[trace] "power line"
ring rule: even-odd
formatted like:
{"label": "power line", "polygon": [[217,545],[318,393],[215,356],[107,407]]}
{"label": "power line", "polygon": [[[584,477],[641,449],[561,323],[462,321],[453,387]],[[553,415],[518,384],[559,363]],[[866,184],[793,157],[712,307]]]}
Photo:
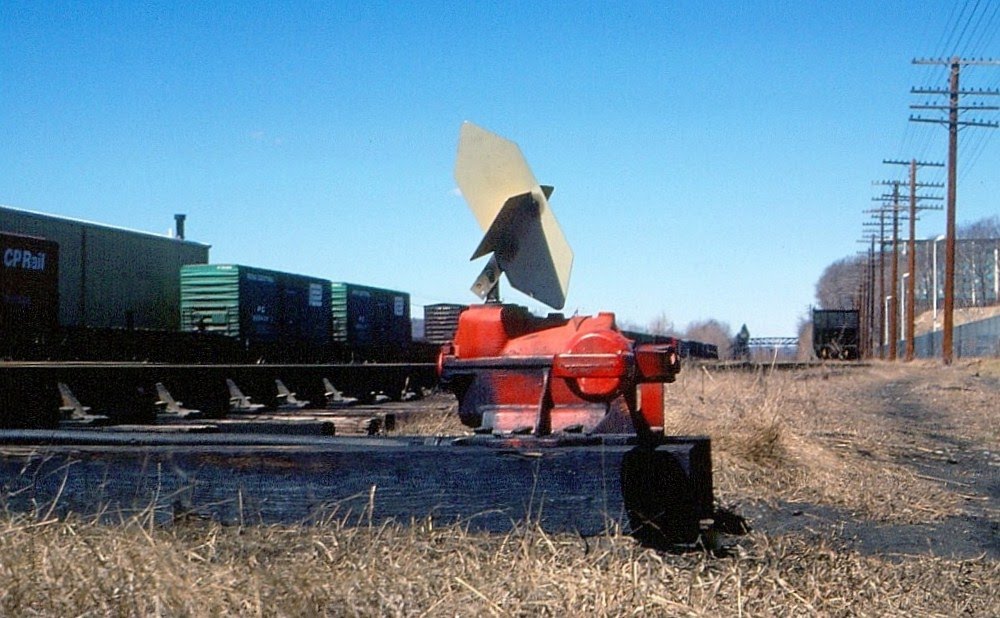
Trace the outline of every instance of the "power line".
{"label": "power line", "polygon": [[960,85],[960,71],[962,66],[999,66],[1000,60],[964,59],[956,56],[949,59],[914,59],[913,64],[944,64],[950,68],[949,88],[945,89],[911,89],[913,94],[947,95],[949,99],[948,105],[910,105],[914,109],[948,111],[947,121],[941,118],[926,118],[911,115],[910,121],[945,124],[949,128],[946,249],[944,321],[942,337],[942,359],[945,364],[951,364],[953,355],[953,321],[955,272],[955,232],[958,134],[959,128],[972,127],[995,128],[1000,125],[996,122],[977,120],[959,120],[960,113],[971,110],[992,111],[1000,108],[981,104],[960,105],[961,96],[988,96],[999,95],[1000,91],[987,89],[976,89],[961,90]]}
{"label": "power line", "polygon": [[[975,32],[970,36],[970,44],[967,49],[963,49],[962,55],[976,56],[980,53],[982,46],[991,42],[996,32],[994,22],[1000,12],[1000,3],[993,4],[993,11],[977,38]],[[987,10],[985,7],[981,16],[980,21],[976,28],[983,22],[982,17],[986,15]],[[989,39],[984,40],[987,34],[991,35]]]}
{"label": "power line", "polygon": [[[959,25],[962,21],[969,4],[969,0],[965,0],[961,10],[956,19],[951,25],[951,31],[944,45],[938,52],[938,57],[946,57],[952,55],[957,48],[959,42],[957,38],[952,44],[952,36],[957,32]],[[936,74],[940,69],[940,67],[933,67],[933,73]]]}
{"label": "power line", "polygon": [[944,168],[944,163],[919,161],[913,158],[910,162],[895,160],[884,160],[883,164],[906,165],[909,169],[909,234],[907,246],[907,271],[908,275],[905,302],[906,315],[905,320],[905,334],[906,348],[904,357],[905,361],[912,361],[914,357],[915,313],[916,249],[915,242],[915,226],[918,210],[935,209],[940,211],[940,206],[934,207],[926,207],[918,205],[921,200],[940,200],[940,196],[921,196],[917,194],[918,189],[927,187],[940,188],[946,186],[940,183],[917,183],[917,168],[922,167],[929,167]]}
{"label": "power line", "polygon": [[[951,5],[951,10],[946,21],[946,27],[942,32],[937,44],[932,49],[938,50],[938,55],[945,55],[946,45],[946,34],[948,30],[947,24],[952,24],[952,18],[955,17],[955,12],[958,6],[958,2],[953,2]],[[952,27],[952,32],[959,21],[957,18]],[[950,40],[950,35],[947,36]],[[964,6],[963,11],[964,13]]]}
{"label": "power line", "polygon": [[969,19],[966,21],[961,33],[956,41],[956,48],[962,41],[975,13],[978,8],[980,0],[976,0],[976,3],[973,7],[972,11],[970,12]]}
{"label": "power line", "polygon": [[[955,2],[951,3],[945,25],[932,48],[938,58],[957,56],[964,57],[977,57],[987,50],[995,39],[998,32],[997,21],[1000,16],[1000,3],[965,0],[963,3]],[[913,153],[920,159],[926,158],[934,142],[931,128],[907,123],[898,152],[898,156]],[[917,66],[920,73],[914,76],[914,83],[936,83],[948,75],[948,67],[942,64]],[[988,85],[993,88],[1000,87],[1000,75],[997,75],[996,80]],[[972,146],[973,151],[978,152],[980,147]],[[977,137],[977,141],[989,138]],[[941,173],[936,170],[932,174]]]}

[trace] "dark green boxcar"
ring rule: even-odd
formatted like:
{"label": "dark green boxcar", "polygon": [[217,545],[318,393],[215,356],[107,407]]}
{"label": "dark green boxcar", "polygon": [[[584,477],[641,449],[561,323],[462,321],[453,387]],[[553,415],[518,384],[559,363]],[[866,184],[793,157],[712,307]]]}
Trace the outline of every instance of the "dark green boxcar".
{"label": "dark green boxcar", "polygon": [[258,346],[293,348],[297,346],[317,350],[325,349],[330,342],[331,326],[330,282],[322,279],[232,264],[186,265],[181,270],[181,330],[190,331],[217,332],[238,338],[248,349]]}
{"label": "dark green boxcar", "polygon": [[403,292],[341,282],[330,283],[332,315],[332,340],[343,349],[348,350],[355,360],[395,360],[402,357],[410,344],[412,335],[410,317],[410,295]]}

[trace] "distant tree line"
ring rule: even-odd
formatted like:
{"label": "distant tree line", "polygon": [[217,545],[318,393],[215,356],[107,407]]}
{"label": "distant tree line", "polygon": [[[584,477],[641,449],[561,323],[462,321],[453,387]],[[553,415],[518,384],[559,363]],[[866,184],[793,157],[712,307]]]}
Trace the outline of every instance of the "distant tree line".
{"label": "distant tree line", "polygon": [[[1000,216],[990,216],[956,228],[956,266],[956,306],[979,306],[997,303],[996,292],[997,249],[1000,245]],[[825,268],[816,285],[816,307],[823,309],[851,309],[856,307],[862,284],[871,273],[866,254],[841,258]],[[917,277],[915,281],[917,302],[920,309],[925,310],[932,303],[934,242],[921,239],[917,249]],[[943,283],[944,255],[944,241],[937,246],[938,294],[940,299]],[[885,247],[884,276],[887,288],[891,285],[891,245]],[[905,241],[900,241],[899,274],[906,272]],[[876,247],[875,267],[876,287],[878,284],[878,247]]]}
{"label": "distant tree line", "polygon": [[[997,255],[995,251],[1000,245],[1000,216],[991,216],[957,227],[957,239],[968,241],[958,243],[956,261],[959,277],[964,283],[964,289],[956,291],[957,306],[994,304],[998,302],[993,293]],[[822,309],[857,309],[862,284],[871,273],[866,254],[841,258],[825,268],[816,285],[816,307]],[[682,329],[676,327],[665,313],[661,313],[644,326],[623,322],[620,328],[712,344],[718,347],[720,358],[729,358],[735,335],[729,324],[712,318],[692,322]],[[930,251],[925,249],[929,244],[923,238],[924,249],[917,250],[917,300],[921,310],[929,307],[933,284]],[[811,316],[806,316],[798,323],[799,354],[808,357],[811,353]],[[884,276],[887,287],[891,285],[891,246],[886,245],[885,268]],[[943,285],[944,242],[938,247],[939,293]],[[905,242],[900,247],[899,275],[906,271],[906,258],[902,250]],[[878,254],[876,250],[875,278],[878,286]]]}

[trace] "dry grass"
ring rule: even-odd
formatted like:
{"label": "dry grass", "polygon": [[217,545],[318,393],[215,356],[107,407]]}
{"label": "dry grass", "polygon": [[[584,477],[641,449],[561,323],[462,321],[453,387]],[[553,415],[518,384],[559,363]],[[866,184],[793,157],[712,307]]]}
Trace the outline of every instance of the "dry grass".
{"label": "dry grass", "polygon": [[209,522],[150,530],[137,520],[116,528],[75,521],[35,521],[15,517],[5,519],[0,530],[0,574],[5,584],[0,595],[2,615],[251,615],[264,616],[351,615],[368,616],[591,615],[602,616],[647,615],[681,616],[838,615],[920,616],[996,615],[1000,570],[996,561],[954,561],[928,557],[890,562],[796,539],[758,536],[732,556],[718,559],[701,554],[667,555],[643,549],[624,536],[585,541],[568,536],[550,536],[534,528],[500,536],[474,535],[455,527],[440,529],[425,525],[344,528],[334,524],[312,528],[290,527],[225,528]]}
{"label": "dry grass", "polygon": [[934,451],[925,434],[932,433],[989,448],[1000,442],[995,413],[997,382],[978,378],[985,360],[947,369],[928,362],[904,367],[881,363],[868,368],[850,369],[834,366],[795,372],[751,373],[717,373],[701,367],[691,367],[686,378],[667,391],[668,433],[703,433],[713,436],[717,491],[723,502],[744,500],[806,502],[846,508],[860,517],[901,523],[927,521],[961,513],[964,496],[935,480],[922,477],[901,461],[901,457],[913,452]]}
{"label": "dry grass", "polygon": [[[310,527],[224,527],[212,522],[190,521],[160,528],[139,517],[113,527],[80,520],[46,520],[43,512],[34,515],[0,514],[0,615],[480,616],[590,615],[733,616],[1000,616],[1000,563],[995,559],[950,560],[927,555],[866,556],[845,548],[833,538],[768,535],[763,529],[742,540],[727,557],[663,554],[641,547],[624,535],[585,540],[571,535],[550,535],[530,526],[503,535],[471,533],[457,526],[439,528],[426,521],[405,526],[347,527],[337,520]],[[907,449],[927,443],[923,430],[995,449],[998,439],[995,406],[1000,365],[985,363],[945,369],[930,364],[905,367],[882,365],[847,372],[831,368],[784,374],[711,373],[691,367],[667,390],[670,430],[712,434],[718,496],[726,504],[799,500],[847,508],[862,518],[885,521],[929,521],[962,511],[964,501],[952,486],[917,475],[898,458]],[[407,423],[407,432],[455,433],[455,420],[439,411],[435,418]]]}
{"label": "dry grass", "polygon": [[427,404],[420,413],[411,414],[397,418],[396,434],[405,435],[450,436],[471,434],[473,430],[461,424],[457,413],[458,407],[453,395],[446,393],[437,393],[425,400]]}

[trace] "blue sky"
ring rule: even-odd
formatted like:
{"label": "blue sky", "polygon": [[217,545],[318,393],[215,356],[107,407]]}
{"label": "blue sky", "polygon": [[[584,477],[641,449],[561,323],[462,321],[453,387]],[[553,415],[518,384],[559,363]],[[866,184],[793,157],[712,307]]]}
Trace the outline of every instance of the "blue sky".
{"label": "blue sky", "polygon": [[[415,307],[436,302],[475,302],[469,287],[483,265],[468,261],[482,234],[457,192],[452,173],[460,123],[468,119],[519,143],[540,182],[556,186],[551,204],[576,254],[566,312],[615,311],[623,321],[643,326],[662,314],[680,327],[711,317],[760,336],[792,335],[814,297],[814,285],[827,264],[865,248],[858,241],[879,179],[902,178],[905,170],[881,164],[884,158],[945,160],[946,129],[909,122],[912,86],[945,87],[945,69],[911,65],[912,58],[952,55],[1000,57],[998,2],[654,2],[650,3],[248,2],[5,2],[0,10],[0,204],[165,234],[180,211],[188,215],[187,238],[212,245],[211,261],[239,263],[409,291]],[[967,129],[960,150],[958,222],[1000,214],[1000,143],[993,129]],[[963,86],[1000,86],[1000,67],[968,67]],[[942,233],[945,216],[931,212],[917,225],[920,238]],[[545,309],[507,288],[504,299]],[[929,170],[922,180],[944,181],[944,173]]]}

